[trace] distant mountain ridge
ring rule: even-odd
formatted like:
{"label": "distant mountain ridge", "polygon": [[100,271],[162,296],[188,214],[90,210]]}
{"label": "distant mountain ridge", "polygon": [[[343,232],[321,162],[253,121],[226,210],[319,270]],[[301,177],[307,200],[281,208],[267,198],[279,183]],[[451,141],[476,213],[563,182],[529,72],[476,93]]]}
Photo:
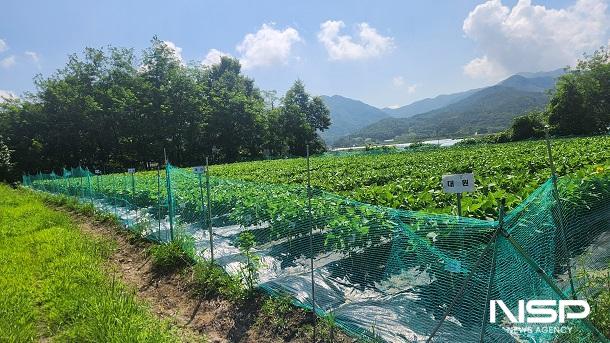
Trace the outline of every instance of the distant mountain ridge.
{"label": "distant mountain ridge", "polygon": [[330,111],[331,117],[331,126],[326,130],[321,132],[321,136],[327,143],[331,143],[338,138],[349,134],[359,129],[378,121],[390,117],[387,113],[377,108],[360,101],[337,95],[327,96],[322,95],[321,98]]}
{"label": "distant mountain ridge", "polygon": [[456,102],[471,95],[481,89],[474,89],[451,94],[439,95],[433,98],[426,98],[398,108],[383,108],[382,110],[394,117],[405,118],[413,116],[422,113],[438,109]]}
{"label": "distant mountain ridge", "polygon": [[[455,137],[483,133],[498,132],[508,127],[514,117],[535,109],[542,109],[548,102],[548,90],[554,88],[557,77],[564,73],[562,69],[549,72],[516,74],[500,82],[493,86],[440,96],[415,102],[397,109],[382,109],[391,116],[384,117],[373,123],[355,130],[340,139],[334,138],[330,143],[334,146],[348,146],[394,139],[403,141],[416,140],[435,137]],[[342,113],[342,120],[349,120],[350,115],[348,111]],[[359,117],[368,116],[365,112],[359,112]],[[423,109],[431,109],[420,113],[414,113]],[[335,132],[346,131],[334,128]],[[353,101],[365,105],[364,103],[349,99]],[[380,116],[376,110],[376,116]]]}

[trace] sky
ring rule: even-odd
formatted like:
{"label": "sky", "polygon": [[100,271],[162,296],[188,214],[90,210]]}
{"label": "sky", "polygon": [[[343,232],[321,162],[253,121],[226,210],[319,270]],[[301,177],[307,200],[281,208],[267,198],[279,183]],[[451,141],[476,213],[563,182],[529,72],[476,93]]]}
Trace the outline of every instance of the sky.
{"label": "sky", "polygon": [[0,4],[0,97],[21,96],[26,92],[35,90],[33,79],[36,75],[49,76],[66,63],[69,55],[82,52],[85,47],[117,46],[134,48],[139,52],[150,45],[151,38],[156,35],[168,45],[185,63],[212,64],[225,54],[239,58],[244,73],[253,78],[259,88],[284,93],[296,79],[301,79],[310,93],[317,95],[340,95],[360,100],[378,107],[397,107],[428,97],[490,85],[518,72],[548,71],[574,64],[584,54],[610,43],[610,23],[607,0],[510,1],[506,0],[474,1],[465,0],[425,1],[285,1],[181,1],[69,0],[61,1],[3,0]]}

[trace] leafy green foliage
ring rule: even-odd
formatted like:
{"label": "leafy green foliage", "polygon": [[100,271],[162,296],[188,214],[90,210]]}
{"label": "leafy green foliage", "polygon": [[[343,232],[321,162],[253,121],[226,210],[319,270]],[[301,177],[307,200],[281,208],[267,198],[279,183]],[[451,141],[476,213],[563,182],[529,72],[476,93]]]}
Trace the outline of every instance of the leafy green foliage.
{"label": "leafy green foliage", "polygon": [[261,307],[260,315],[256,324],[262,327],[270,328],[276,331],[281,332],[288,329],[289,321],[289,314],[296,309],[292,304],[292,299],[290,295],[286,294],[277,294],[279,295],[265,299]]}
{"label": "leafy green foliage", "polygon": [[573,134],[590,134],[607,133],[610,126],[610,72],[610,51],[606,48],[602,47],[591,56],[589,56],[578,62],[577,66],[573,68],[559,79],[557,86],[557,91],[553,94],[548,107],[549,122],[557,133],[566,135]]}
{"label": "leafy green foliage", "polygon": [[[576,281],[579,286],[577,290],[584,299],[588,300],[591,310],[588,318],[595,327],[606,337],[610,337],[610,264],[608,268],[600,270],[589,270],[583,266],[577,269],[576,277]],[[592,343],[598,341],[589,330],[581,326],[573,326],[571,332],[559,335],[556,339],[557,342],[570,342],[575,341],[587,343]]]}
{"label": "leafy green foliage", "polygon": [[0,136],[0,180],[4,180],[4,181],[8,180],[13,168],[13,164],[11,161],[11,154],[12,152],[5,143],[1,135]]}
{"label": "leafy green foliage", "polygon": [[[316,130],[323,130],[330,125],[328,110],[321,100],[306,93],[303,82],[296,82],[278,108],[265,106],[263,95],[251,79],[242,74],[238,59],[223,57],[219,63],[211,66],[196,64],[185,65],[177,59],[172,50],[162,41],[154,37],[149,48],[139,56],[131,49],[110,47],[103,49],[86,48],[82,55],[71,55],[67,64],[50,77],[36,79],[38,91],[34,96],[25,99],[8,101],[0,103],[0,135],[4,144],[0,144],[0,178],[17,179],[21,173],[53,169],[63,165],[69,166],[86,165],[95,169],[114,170],[130,167],[142,167],[149,161],[163,161],[164,153],[175,163],[188,165],[199,164],[205,154],[215,161],[229,162],[256,159],[265,156],[283,156],[288,153],[303,155],[305,143],[309,142],[315,151],[321,151],[323,147]],[[12,151],[10,163],[11,173],[6,173],[8,151]]]}
{"label": "leafy green foliage", "polygon": [[244,291],[242,283],[238,277],[231,275],[224,271],[221,267],[210,261],[201,259],[192,267],[192,284],[195,294],[204,298],[210,298],[220,296],[230,300],[238,300],[242,299],[244,295]]}
{"label": "leafy green foliage", "polygon": [[[502,144],[482,144],[421,151],[410,151],[377,155],[354,155],[342,157],[312,157],[312,186],[366,203],[410,210],[420,210],[439,213],[455,213],[455,197],[442,191],[441,178],[443,174],[474,171],[477,185],[475,192],[464,196],[463,209],[466,216],[483,218],[496,216],[498,200],[504,196],[507,200],[507,206],[512,209],[550,176],[545,141],[530,141]],[[305,184],[307,180],[305,160],[301,159],[241,163],[213,166],[210,172],[215,176],[269,183],[292,184]],[[602,136],[586,138],[560,139],[552,141],[558,175],[565,175],[581,170],[592,172],[596,166],[606,166],[610,164],[610,155],[606,154],[610,147],[610,138]]]}
{"label": "leafy green foliage", "polygon": [[258,271],[260,268],[260,257],[253,252],[252,250],[256,244],[254,235],[250,232],[247,231],[240,234],[237,241],[237,245],[241,253],[246,259],[246,264],[240,269],[240,274],[246,285],[249,292],[252,292],[258,281]]}
{"label": "leafy green foliage", "polygon": [[157,271],[162,273],[167,272],[171,272],[192,264],[193,262],[194,251],[192,238],[181,235],[172,241],[166,243],[154,245],[150,248],[151,259],[153,266]]}
{"label": "leafy green foliage", "polygon": [[309,144],[311,153],[319,152],[324,150],[324,144],[316,132],[318,130],[323,131],[329,127],[330,123],[330,112],[320,97],[312,97],[306,93],[304,85],[299,79],[294,84],[287,92],[285,96],[282,100],[282,108],[280,113],[279,120],[282,124],[284,131],[282,135],[286,137],[286,143],[288,147],[288,151],[291,155],[306,156],[306,145]]}
{"label": "leafy green foliage", "polygon": [[544,135],[545,121],[542,113],[534,111],[529,113],[525,115],[514,118],[512,126],[511,139],[517,141],[532,138],[539,138]]}

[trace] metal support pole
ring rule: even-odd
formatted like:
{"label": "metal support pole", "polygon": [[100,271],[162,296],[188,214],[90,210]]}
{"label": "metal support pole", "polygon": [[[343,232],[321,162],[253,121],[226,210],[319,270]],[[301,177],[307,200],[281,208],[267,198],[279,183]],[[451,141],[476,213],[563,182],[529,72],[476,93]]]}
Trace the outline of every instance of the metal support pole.
{"label": "metal support pole", "polygon": [[465,291],[467,286],[472,278],[474,274],[479,267],[483,259],[495,245],[494,243],[501,229],[499,224],[494,233],[486,247],[479,257],[475,264],[470,271],[458,292],[452,300],[448,307],[446,309],[437,325],[434,328],[432,332],[426,341],[428,343],[430,343],[454,307],[457,303],[459,299],[461,299]]}
{"label": "metal support pole", "polygon": [[205,169],[206,173],[206,182],[207,204],[207,221],[209,238],[210,248],[210,253],[211,261],[214,262],[213,239],[212,220],[211,207],[211,203],[210,199],[211,197],[210,193],[209,170],[209,160],[206,156],[206,165]]}
{"label": "metal support pole", "polygon": [[549,164],[551,171],[551,177],[553,185],[553,194],[559,208],[558,219],[559,219],[558,228],[560,232],[560,238],[565,257],[565,261],[567,269],[571,290],[572,298],[577,299],[576,289],[574,285],[571,267],[570,258],[565,232],[565,227],[563,215],[563,208],[558,189],[556,171],[553,158],[550,138],[548,125],[545,128],[545,134],[548,157],[549,157]]}
{"label": "metal support pole", "polygon": [[170,232],[170,241],[174,241],[174,223],[173,202],[173,198],[171,186],[171,174],[169,162],[166,161],[166,185],[167,189],[168,207],[169,216]]}
{"label": "metal support pole", "polygon": [[202,178],[201,173],[198,173],[197,176],[198,177],[199,195],[201,206],[201,222],[202,230],[207,227],[207,217],[205,209],[205,205],[203,195],[203,191]]}
{"label": "metal support pole", "polygon": [[161,192],[160,172],[160,168],[158,163],[157,166],[157,184],[158,188],[157,193],[157,197],[158,217],[158,238],[160,242],[161,240],[161,198],[160,200],[161,195],[160,190]]}
{"label": "metal support pole", "polygon": [[314,270],[314,259],[313,236],[313,217],[311,203],[312,194],[311,193],[311,176],[310,161],[309,144],[307,144],[306,147],[307,173],[307,185],[308,207],[308,211],[310,231],[310,257],[311,279],[312,306],[313,335],[313,342],[316,343],[317,330],[316,319],[315,291]]}
{"label": "metal support pole", "polygon": [[89,194],[90,201],[93,206],[93,194],[91,182],[91,174],[87,168],[87,187]]}
{"label": "metal support pole", "polygon": [[[485,299],[484,311],[482,321],[482,325],[480,333],[479,342],[483,343],[487,324],[487,319],[488,307],[491,294],[491,290],[493,289],[493,283],[495,276],[496,262],[497,240],[496,236],[492,243],[493,245],[492,259],[491,263],[490,274],[487,291]],[[503,198],[500,205],[499,211],[498,226],[498,230],[502,231],[504,226],[505,199]]]}
{"label": "metal support pole", "polygon": [[[503,229],[501,233],[503,238],[504,238],[511,244],[514,249],[525,261],[542,279],[556,294],[560,298],[563,300],[569,300],[568,296],[566,296],[546,273],[533,259],[521,245],[514,239],[510,233]],[[609,342],[609,340],[600,332],[597,329],[588,319],[584,318],[583,322],[592,333],[598,338],[600,342]]]}
{"label": "metal support pole", "polygon": [[457,206],[458,216],[462,217],[462,206],[461,208],[462,193],[456,193],[457,199]]}
{"label": "metal support pole", "polygon": [[132,199],[131,203],[134,208],[135,214],[135,220],[134,225],[136,225],[137,224],[139,220],[138,213],[138,209],[135,203],[136,199],[135,177],[135,173],[131,173],[131,181],[132,195]]}

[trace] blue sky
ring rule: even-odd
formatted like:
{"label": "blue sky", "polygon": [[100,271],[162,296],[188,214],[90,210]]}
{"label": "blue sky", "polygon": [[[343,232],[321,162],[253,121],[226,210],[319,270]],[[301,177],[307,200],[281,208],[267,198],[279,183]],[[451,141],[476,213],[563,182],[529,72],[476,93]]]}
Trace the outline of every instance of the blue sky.
{"label": "blue sky", "polygon": [[32,78],[39,73],[46,77],[66,63],[68,54],[82,51],[85,46],[99,47],[106,45],[132,47],[139,51],[147,47],[153,34],[168,42],[185,61],[212,63],[220,52],[240,58],[246,74],[254,78],[260,89],[276,89],[281,94],[299,77],[311,93],[329,95],[338,94],[361,100],[379,107],[403,105],[422,98],[488,85],[516,72],[552,70],[572,63],[583,54],[608,43],[610,34],[606,0],[538,1],[305,1],[53,1],[6,0],[0,6],[0,94],[20,95],[34,89]]}

